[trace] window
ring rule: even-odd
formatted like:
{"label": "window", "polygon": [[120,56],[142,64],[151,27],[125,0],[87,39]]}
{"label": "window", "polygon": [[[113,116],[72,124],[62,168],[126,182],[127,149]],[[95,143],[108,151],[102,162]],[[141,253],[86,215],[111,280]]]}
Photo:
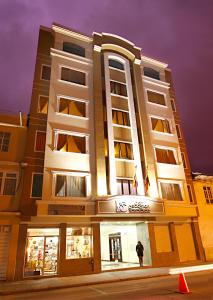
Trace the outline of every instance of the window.
{"label": "window", "polygon": [[121,111],[116,110],[112,110],[112,120],[114,124],[116,124],[126,126],[130,126],[129,113]]}
{"label": "window", "polygon": [[44,152],[45,150],[46,133],[47,132],[40,131],[36,131],[35,149],[35,151],[40,152]]}
{"label": "window", "polygon": [[165,98],[163,94],[161,94],[147,90],[149,91],[147,91],[148,99],[149,102],[161,105],[166,106]]}
{"label": "window", "polygon": [[132,145],[128,143],[120,142],[114,142],[114,146],[115,156],[117,158],[127,159],[131,159],[132,161],[133,157],[133,152]]}
{"label": "window", "polygon": [[148,67],[144,67],[144,75],[148,77],[150,77],[155,79],[160,80],[160,76],[159,72],[153,69]]}
{"label": "window", "polygon": [[56,144],[57,142],[56,149],[57,151],[68,152],[82,153],[86,153],[86,137],[84,136],[79,136],[71,135],[67,134],[57,133],[57,139]]}
{"label": "window", "polygon": [[0,152],[8,152],[10,139],[11,133],[7,132],[0,132]]}
{"label": "window", "polygon": [[176,129],[178,138],[180,139],[181,138],[181,134],[180,127],[179,125],[176,125]]}
{"label": "window", "polygon": [[71,69],[63,67],[62,66],[61,73],[61,80],[85,86],[86,84],[86,77],[85,73]]}
{"label": "window", "polygon": [[174,154],[174,151],[172,150],[159,148],[155,148],[157,162],[162,163],[173,164],[177,164]]}
{"label": "window", "polygon": [[183,165],[183,166],[186,170],[187,167],[185,157],[185,155],[182,151],[181,154]]}
{"label": "window", "polygon": [[15,173],[10,173],[0,172],[0,194],[3,195],[11,196],[15,195],[16,190],[17,174]]}
{"label": "window", "polygon": [[47,114],[48,110],[48,96],[39,95],[41,96],[39,96],[38,107],[38,112],[40,113]]}
{"label": "window", "polygon": [[170,124],[168,120],[166,119],[160,119],[152,117],[151,118],[152,130],[165,133],[171,133]]}
{"label": "window", "polygon": [[64,42],[63,45],[63,51],[76,55],[83,57],[85,57],[85,49],[82,47],[73,43],[68,42]]}
{"label": "window", "polygon": [[50,66],[44,65],[42,65],[42,70],[41,79],[46,80],[50,80],[51,69]]}
{"label": "window", "polygon": [[32,181],[32,186],[31,197],[40,198],[41,198],[42,194],[43,178],[43,174],[33,174]]}
{"label": "window", "polygon": [[124,96],[127,97],[127,92],[126,85],[118,82],[112,81],[110,81],[111,94],[112,93],[118,95]]}
{"label": "window", "polygon": [[182,197],[180,185],[181,184],[171,183],[160,182],[161,189],[162,193],[162,197],[163,199],[172,200],[183,200]]}
{"label": "window", "polygon": [[120,70],[124,70],[124,65],[120,62],[116,60],[112,59],[109,59],[109,66]]}
{"label": "window", "polygon": [[86,179],[84,175],[84,177],[78,176],[66,175],[58,175],[57,173],[56,177],[55,192],[55,196],[60,197],[86,197]]}
{"label": "window", "polygon": [[187,185],[188,192],[190,201],[190,203],[193,203],[194,202],[193,199],[191,187],[190,185]]}
{"label": "window", "polygon": [[206,200],[206,203],[209,204],[213,204],[213,196],[212,191],[210,186],[203,186],[204,195]]}
{"label": "window", "polygon": [[171,103],[172,111],[175,112],[176,110],[175,102],[174,99],[171,99]]}
{"label": "window", "polygon": [[59,99],[59,112],[68,115],[72,115],[82,117],[86,117],[86,104],[87,103],[78,101],[71,99],[67,99],[62,97],[60,98]]}
{"label": "window", "polygon": [[90,227],[73,227],[71,228],[67,228],[66,233],[66,259],[70,259],[87,258],[92,256],[92,228]]}
{"label": "window", "polygon": [[123,179],[117,179],[117,194],[120,195],[136,195],[137,193],[137,189],[134,185],[133,182],[133,180]]}

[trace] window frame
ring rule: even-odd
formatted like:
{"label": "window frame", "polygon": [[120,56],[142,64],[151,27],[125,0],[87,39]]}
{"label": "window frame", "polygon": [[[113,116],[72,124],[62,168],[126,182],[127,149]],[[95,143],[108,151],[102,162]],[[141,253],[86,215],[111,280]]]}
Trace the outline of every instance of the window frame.
{"label": "window frame", "polygon": [[[169,165],[172,166],[170,165],[174,166],[178,166],[180,163],[178,155],[178,149],[176,148],[169,147],[158,145],[154,145],[154,150],[156,163],[159,164]],[[176,162],[176,164],[166,163],[159,162],[157,161],[157,157],[156,148],[161,149],[159,150],[172,151]]]}
{"label": "window frame", "polygon": [[[110,94],[110,95],[125,98],[123,99],[128,99],[128,87],[127,83],[125,83],[115,80],[109,79]],[[118,83],[121,85],[125,86],[126,88],[126,94],[127,94],[126,96],[118,94],[111,92],[111,82]]]}
{"label": "window frame", "polygon": [[[88,78],[89,72],[78,68],[73,67],[75,68],[65,65],[61,65],[63,64],[59,65],[59,73],[60,77],[59,77],[58,81],[62,83],[76,86],[84,88],[88,88]],[[61,80],[62,72],[62,68],[66,68],[74,71],[80,72],[85,74],[85,85],[83,85],[76,83],[68,81],[66,81],[62,79]]]}
{"label": "window frame", "polygon": [[[132,178],[116,177],[116,189],[117,187],[118,181],[121,181],[121,189],[123,193],[124,190],[123,185],[124,181],[127,181],[128,183],[128,189],[130,193],[128,194],[122,194],[124,193],[120,194],[116,193],[116,195],[120,196],[127,195],[125,196],[131,195],[129,196],[134,195],[132,196],[138,195],[137,184],[135,188],[134,186],[135,190],[135,193],[133,194],[131,194],[131,187],[133,187],[133,185],[134,179]],[[118,193],[118,190],[117,191]]]}
{"label": "window frame", "polygon": [[2,151],[2,147],[4,146],[4,138],[5,138],[3,135],[2,143],[0,145],[0,152],[3,153],[8,153],[9,151],[11,139],[12,133],[9,131],[0,131],[2,133],[5,135],[5,134],[9,134],[9,139],[7,151]]}
{"label": "window frame", "polygon": [[[129,129],[131,128],[130,113],[129,111],[121,110],[123,109],[112,108],[112,125],[118,127],[129,128]],[[123,117],[123,113],[127,114],[128,116],[129,125],[123,125],[115,123],[113,123],[113,111],[120,112],[122,113],[122,118],[124,121]]]}
{"label": "window frame", "polygon": [[[202,186],[205,200],[205,204],[208,205],[209,205],[213,204],[213,192],[211,187],[212,186],[208,184],[207,186],[206,184]],[[205,189],[206,189],[208,190],[205,194]],[[206,193],[208,194],[208,197],[206,197]],[[211,193],[211,197],[209,197],[209,193],[210,195]],[[210,190],[210,193],[209,192]]]}
{"label": "window frame", "polygon": [[[133,143],[131,142],[119,140],[118,141],[117,139],[113,141],[114,151],[114,156],[116,160],[131,161],[129,162],[134,161],[134,153]],[[131,150],[132,156],[133,158],[128,158],[116,157],[115,154],[115,143],[121,143],[127,145],[125,144],[129,144],[131,146]],[[126,148],[126,150],[128,154],[128,150]],[[120,147],[120,151],[122,151],[121,149]]]}
{"label": "window frame", "polygon": [[[65,153],[79,155],[88,155],[89,153],[89,137],[90,135],[85,133],[81,133],[69,131],[65,131],[56,129],[54,129],[54,140],[53,149],[58,153]],[[85,138],[85,153],[71,152],[62,152],[58,150],[57,151],[58,136],[59,134],[70,135],[70,136],[83,137]]]}
{"label": "window frame", "polygon": [[[51,76],[51,65],[45,64],[41,64],[40,80],[45,81],[46,81],[50,82]],[[50,68],[50,79],[48,79],[42,78],[43,68],[45,66]]]}
{"label": "window frame", "polygon": [[[166,118],[159,116],[153,115],[149,115],[149,120],[151,131],[154,133],[160,134],[167,135],[171,136],[174,135],[174,130],[173,126],[172,121],[170,118]],[[164,121],[168,121],[170,130],[171,131],[170,133],[166,132],[163,132],[155,130],[152,127],[152,119],[156,119]]]}
{"label": "window frame", "polygon": [[41,193],[41,197],[36,197],[32,195],[33,185],[33,181],[34,175],[42,175],[43,176],[42,183],[42,189],[43,191],[43,185],[44,173],[38,172],[32,172],[31,179],[31,189],[30,198],[37,199],[42,199],[42,192]]}
{"label": "window frame", "polygon": [[[177,201],[180,202],[184,202],[185,194],[184,188],[184,184],[183,181],[167,180],[161,179],[163,180],[158,180],[158,186],[160,193],[161,200],[162,199],[166,201],[172,201],[176,203]],[[177,184],[179,185],[182,198],[181,200],[179,199],[171,199],[173,200],[163,198],[162,193],[161,183],[173,184]]]}
{"label": "window frame", "polygon": [[[62,51],[66,53],[68,53],[72,55],[75,55],[77,57],[86,58],[86,48],[81,46],[81,45],[75,43],[70,41],[67,41],[63,40],[62,43]],[[79,49],[84,50],[84,55],[80,55],[75,53],[64,50],[64,44],[67,44],[65,43],[79,47]]]}
{"label": "window frame", "polygon": [[[166,109],[168,108],[168,101],[166,93],[163,93],[153,89],[147,88],[145,90],[147,103],[148,103],[152,105],[157,105],[159,107]],[[153,102],[150,102],[149,99],[148,95],[148,91],[154,93],[159,94],[164,96],[165,104],[165,105]]]}
{"label": "window frame", "polygon": [[[89,101],[87,100],[82,99],[68,96],[61,95],[57,95],[57,110],[56,112],[57,114],[69,117],[71,117],[79,119],[83,119],[87,120],[89,119],[88,114],[89,116]],[[60,103],[60,99],[63,98],[69,101],[73,101],[80,102],[85,104],[85,115],[86,115],[85,117],[81,116],[78,116],[70,114],[65,114],[61,112],[59,112]]]}
{"label": "window frame", "polygon": [[[46,143],[47,132],[42,130],[36,130],[35,134],[34,147],[34,152],[43,153],[45,153]],[[41,132],[45,133],[45,146],[43,151],[37,150],[36,149],[37,134],[37,132]]]}
{"label": "window frame", "polygon": [[[52,183],[52,189],[51,194],[52,192],[52,197],[55,199],[61,199],[59,198],[66,199],[74,199],[72,198],[82,199],[89,198],[91,195],[91,175],[90,173],[76,172],[64,172],[52,171],[53,178]],[[66,176],[72,176],[81,177],[85,177],[85,182],[86,188],[85,186],[86,195],[83,197],[72,196],[64,197],[60,196],[56,196],[55,190],[56,188],[56,179],[57,175]]]}
{"label": "window frame", "polygon": [[[38,100],[37,111],[39,114],[46,115],[48,114],[48,108],[49,100],[49,96],[41,94],[38,95]],[[40,103],[40,98],[42,97],[47,98],[47,113],[43,113],[39,111]]]}
{"label": "window frame", "polygon": [[[3,197],[14,197],[16,195],[18,183],[19,177],[19,173],[18,171],[8,170],[1,170],[0,168],[0,173],[4,174],[2,176],[2,181],[0,187],[0,196]],[[16,175],[15,179],[16,177],[15,193],[14,195],[6,195],[2,192],[4,192],[5,183],[5,179],[7,178],[11,178],[6,176],[6,174],[10,173],[8,174],[10,174],[14,174]]]}

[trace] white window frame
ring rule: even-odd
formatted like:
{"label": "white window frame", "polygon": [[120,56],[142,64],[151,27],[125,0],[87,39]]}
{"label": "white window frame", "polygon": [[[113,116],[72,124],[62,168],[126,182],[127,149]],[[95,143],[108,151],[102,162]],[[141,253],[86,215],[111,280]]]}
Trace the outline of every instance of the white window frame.
{"label": "white window frame", "polygon": [[[171,147],[165,146],[155,144],[153,145],[154,149],[155,160],[157,164],[161,164],[165,165],[176,166],[180,165],[180,161],[178,153],[178,148]],[[176,162],[176,164],[174,164],[162,163],[157,161],[156,148],[162,149],[165,150],[169,150],[173,151]]]}
{"label": "white window frame", "polygon": [[[59,76],[60,74],[58,81],[65,84],[77,86],[78,87],[86,88],[90,87],[87,85],[89,84],[88,82],[88,78],[89,72],[75,67],[74,68],[70,66],[64,65],[60,64],[62,65],[59,65]],[[72,70],[80,72],[85,74],[85,85],[83,85],[76,83],[68,81],[63,80],[61,79],[62,73],[62,68],[66,68]]]}
{"label": "white window frame", "polygon": [[[57,95],[57,111],[56,113],[63,116],[70,117],[78,119],[82,119],[87,120],[89,119],[88,114],[89,116],[89,101],[87,100],[82,99],[68,96],[61,95]],[[60,100],[60,98],[63,98],[69,101],[74,101],[78,102],[85,103],[86,112],[86,116],[85,117],[73,115],[66,114],[59,112]]]}
{"label": "white window frame", "polygon": [[0,187],[0,196],[8,197],[15,196],[15,195],[4,195],[3,193],[5,184],[5,180],[6,178],[10,178],[11,177],[7,177],[6,174],[10,173],[11,174],[15,174],[16,176],[16,181],[15,194],[16,194],[17,191],[16,191],[18,183],[19,178],[18,174],[19,176],[19,172],[10,170],[0,170],[0,173],[3,173],[1,186]]}
{"label": "white window frame", "polygon": [[[121,58],[117,56],[109,55],[108,58],[108,65],[109,69],[116,70],[121,72],[126,73],[126,65],[125,61]],[[109,61],[110,59],[113,60],[117,61],[124,65],[124,70],[119,69],[112,67],[109,65]]]}
{"label": "white window frame", "polygon": [[[152,105],[153,105],[166,109],[168,109],[168,102],[167,95],[166,93],[160,92],[157,90],[155,90],[150,88],[146,88],[145,91],[146,98],[146,102]],[[159,94],[163,95],[165,100],[165,105],[157,104],[159,103],[150,102],[148,99],[148,91]]]}
{"label": "white window frame", "polygon": [[57,150],[58,136],[58,134],[61,134],[74,136],[81,137],[85,137],[85,141],[86,145],[85,144],[86,152],[84,153],[68,152],[63,152],[61,153],[73,154],[73,153],[77,155],[82,155],[89,154],[89,134],[75,132],[69,131],[65,131],[56,129],[55,131],[54,129],[54,151],[59,152],[59,153],[61,152]]}
{"label": "white window frame", "polygon": [[[36,130],[34,144],[34,152],[43,153],[45,153],[45,148],[44,151],[42,151],[36,150],[36,144],[37,136],[37,132],[44,132],[46,134],[48,133],[45,131],[40,130]],[[46,147],[46,142],[45,145]]]}
{"label": "white window frame", "polygon": [[[43,65],[44,66],[46,66],[50,68],[50,73],[51,71],[51,65],[45,64],[41,64],[40,78],[40,80],[47,81],[45,82],[50,82],[50,79],[46,79],[42,78]],[[51,76],[51,75],[50,74],[50,76]]]}
{"label": "white window frame", "polygon": [[32,172],[31,179],[31,189],[30,198],[36,199],[34,198],[41,199],[42,199],[42,194],[41,197],[36,197],[32,196],[33,181],[34,175],[43,175],[43,179],[44,177],[44,173],[38,172]]}
{"label": "white window frame", "polygon": [[[174,135],[174,128],[173,123],[171,118],[168,118],[160,116],[150,114],[149,116],[149,120],[150,128],[153,133],[166,135],[170,136]],[[152,128],[152,121],[151,119],[153,118],[161,120],[167,120],[169,123],[169,125],[171,133],[157,131],[153,129]]]}
{"label": "white window frame", "polygon": [[174,201],[176,203],[177,201],[180,202],[182,201],[183,203],[185,200],[185,196],[184,185],[183,181],[171,180],[163,179],[159,179],[158,182],[158,186],[160,193],[161,200],[162,199],[164,199],[162,196],[161,184],[160,183],[176,184],[179,184],[182,197],[182,200],[172,200],[165,199],[166,202],[167,201]]}
{"label": "white window frame", "polygon": [[38,95],[38,100],[37,111],[38,113],[43,115],[47,115],[49,113],[47,111],[47,114],[45,113],[43,113],[39,111],[40,105],[40,98],[42,97],[47,98],[47,102],[48,104],[49,96],[41,94]]}
{"label": "white window frame", "polygon": [[[124,99],[128,99],[128,87],[127,83],[124,83],[120,81],[116,80],[109,79],[110,91],[110,95],[123,98]],[[119,83],[126,86],[127,96],[125,96],[117,94],[111,92],[111,83],[110,85],[111,80],[113,82]]]}
{"label": "white window frame", "polygon": [[[52,187],[52,197],[56,199],[62,198],[63,199],[68,199],[77,198],[81,199],[83,198],[87,198],[91,196],[91,174],[87,173],[79,172],[64,172],[52,171],[53,176]],[[55,195],[56,181],[56,177],[57,175],[68,176],[85,177],[86,187],[86,193],[85,197],[73,197],[67,196],[69,197],[63,197],[57,196]]]}

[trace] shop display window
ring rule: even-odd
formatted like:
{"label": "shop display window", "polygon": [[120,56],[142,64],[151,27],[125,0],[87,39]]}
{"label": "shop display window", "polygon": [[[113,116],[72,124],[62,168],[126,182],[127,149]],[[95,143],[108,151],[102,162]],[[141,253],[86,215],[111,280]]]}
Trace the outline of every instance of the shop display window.
{"label": "shop display window", "polygon": [[74,259],[87,258],[92,256],[92,228],[90,227],[74,227],[70,228],[67,228],[66,239],[66,258],[69,259]]}

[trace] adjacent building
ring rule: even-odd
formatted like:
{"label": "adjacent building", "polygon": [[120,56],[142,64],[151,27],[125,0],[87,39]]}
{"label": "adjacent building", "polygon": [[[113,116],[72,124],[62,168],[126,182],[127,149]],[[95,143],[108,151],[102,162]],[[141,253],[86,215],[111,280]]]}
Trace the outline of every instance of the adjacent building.
{"label": "adjacent building", "polygon": [[165,266],[200,261],[204,259],[203,249],[198,224],[198,215],[190,167],[180,122],[170,70],[167,64],[145,56],[133,43],[121,37],[106,33],[94,33],[91,37],[56,24],[51,28],[40,27],[27,137],[24,164],[24,187],[19,207],[21,218],[19,230],[15,279],[39,276],[63,276],[94,273],[114,269],[138,267],[139,263],[135,249],[138,239],[144,244],[144,266]]}

